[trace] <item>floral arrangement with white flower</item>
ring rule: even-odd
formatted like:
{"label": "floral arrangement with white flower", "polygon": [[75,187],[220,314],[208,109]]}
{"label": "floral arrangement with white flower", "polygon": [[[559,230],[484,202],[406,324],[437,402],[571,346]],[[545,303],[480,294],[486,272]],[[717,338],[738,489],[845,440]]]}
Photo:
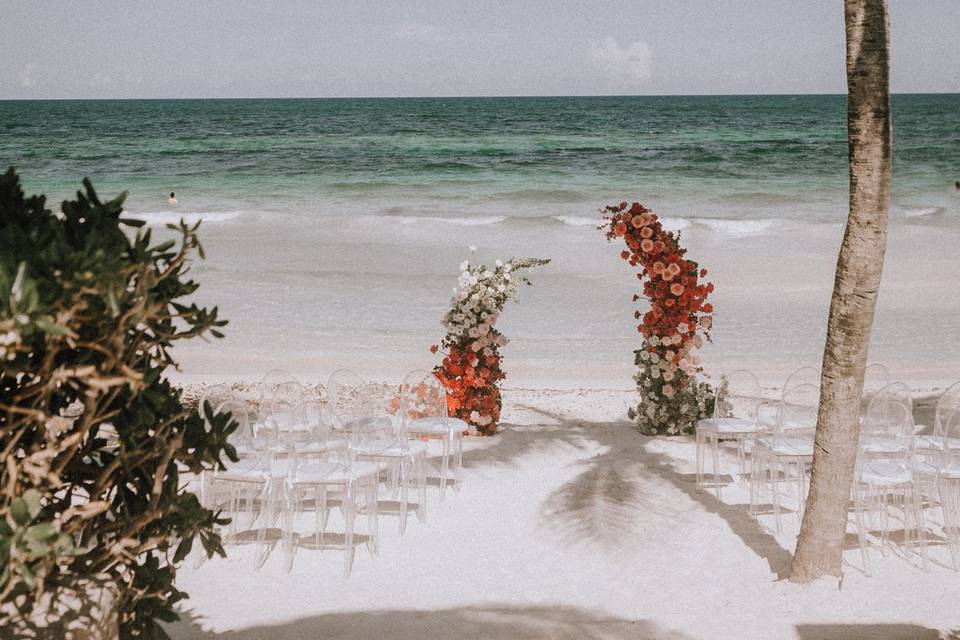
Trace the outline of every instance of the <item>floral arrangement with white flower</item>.
{"label": "floral arrangement with white flower", "polygon": [[[637,202],[629,206],[625,202],[604,208],[605,221],[601,228],[607,232],[608,241],[621,237],[627,246],[620,257],[641,269],[637,276],[643,283],[643,293],[650,303],[650,310],[645,313],[635,311],[635,319],[642,319],[637,329],[644,339],[641,348],[635,352],[635,363],[639,368],[635,377],[640,397],[639,404],[628,413],[643,433],[675,435],[694,432],[697,420],[709,414],[713,400],[710,386],[696,377],[703,371],[696,352],[710,336],[713,306],[705,300],[714,289],[713,284],[699,282],[708,273],[695,262],[685,258],[686,250],[679,245],[679,235],[664,229],[657,215]],[[635,294],[632,300],[636,301],[641,297]]]}
{"label": "floral arrangement with white flower", "polygon": [[525,276],[517,275],[518,271],[547,264],[548,259],[524,258],[504,262],[497,260],[492,267],[465,261],[460,265],[461,273],[451,301],[451,308],[444,316],[443,325],[448,332],[439,345],[433,345],[431,349],[434,353],[444,349],[443,362],[434,369],[434,373],[446,389],[449,413],[469,423],[477,433],[485,435],[496,433],[502,405],[499,384],[506,376],[502,369],[501,349],[509,340],[496,329],[496,322],[507,302],[518,298],[520,284],[532,284]]}

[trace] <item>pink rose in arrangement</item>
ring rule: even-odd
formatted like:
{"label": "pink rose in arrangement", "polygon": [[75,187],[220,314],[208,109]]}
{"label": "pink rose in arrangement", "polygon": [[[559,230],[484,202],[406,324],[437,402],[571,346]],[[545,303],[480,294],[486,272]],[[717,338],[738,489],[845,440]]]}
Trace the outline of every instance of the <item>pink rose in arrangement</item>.
{"label": "pink rose in arrangement", "polygon": [[696,356],[690,353],[709,339],[713,308],[706,300],[714,288],[712,283],[699,281],[708,273],[694,262],[685,258],[686,250],[679,245],[679,234],[664,229],[658,216],[638,203],[624,203],[604,208],[607,239],[621,238],[626,247],[620,257],[639,270],[643,296],[651,302],[649,310],[635,314],[643,320],[636,328],[644,339],[643,348],[637,352],[637,365],[641,368],[637,378],[641,402],[631,413],[645,432],[674,434],[692,431],[696,420],[705,413],[707,385],[697,380],[697,375],[703,371]]}

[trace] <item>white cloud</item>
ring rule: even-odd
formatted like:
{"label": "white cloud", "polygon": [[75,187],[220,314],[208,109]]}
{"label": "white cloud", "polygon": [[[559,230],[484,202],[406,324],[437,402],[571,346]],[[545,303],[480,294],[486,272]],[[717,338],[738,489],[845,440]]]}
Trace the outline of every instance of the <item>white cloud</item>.
{"label": "white cloud", "polygon": [[627,46],[622,48],[614,38],[608,36],[601,44],[593,49],[592,57],[601,70],[613,80],[633,84],[639,84],[651,75],[651,54],[650,49],[646,42],[638,40]]}

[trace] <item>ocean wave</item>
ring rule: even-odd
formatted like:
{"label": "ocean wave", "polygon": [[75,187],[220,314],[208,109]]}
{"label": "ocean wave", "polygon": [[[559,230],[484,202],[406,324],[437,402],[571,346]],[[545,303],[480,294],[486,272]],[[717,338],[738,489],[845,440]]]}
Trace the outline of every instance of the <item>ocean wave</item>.
{"label": "ocean wave", "polygon": [[589,200],[589,195],[583,192],[571,189],[556,188],[534,189],[521,189],[492,194],[486,199],[494,201],[529,202],[556,202],[566,203]]}
{"label": "ocean wave", "polygon": [[208,224],[222,223],[232,221],[240,216],[240,211],[200,212],[185,212],[167,210],[163,211],[137,212],[127,211],[123,218],[144,221],[147,225],[156,226],[171,224],[178,224],[182,218],[187,224],[195,224],[198,220]]}
{"label": "ocean wave", "polygon": [[947,209],[944,207],[919,207],[917,208],[902,208],[900,211],[900,217],[911,219],[932,217],[944,213]]}
{"label": "ocean wave", "polygon": [[[427,224],[447,224],[459,226],[490,226],[504,224],[512,227],[563,226],[579,228],[597,228],[603,223],[603,218],[599,216],[554,215],[540,216],[467,216],[459,217],[426,216],[392,215],[366,217],[371,221],[379,223],[387,222],[402,225]],[[712,218],[661,217],[660,220],[666,230],[679,231],[692,227],[698,227],[717,233],[740,236],[761,234],[769,230],[777,223],[779,219],[750,219],[744,220]]]}
{"label": "ocean wave", "polygon": [[430,216],[411,216],[392,215],[388,216],[374,216],[378,219],[406,225],[410,224],[425,223],[429,224],[440,223],[461,226],[486,226],[498,224],[508,220],[507,216],[454,217]]}
{"label": "ocean wave", "polygon": [[712,231],[732,235],[754,235],[762,233],[770,229],[775,223],[776,219],[748,219],[744,220],[709,218],[697,218],[687,223],[706,227]]}
{"label": "ocean wave", "polygon": [[591,226],[596,227],[600,225],[602,221],[602,218],[595,216],[592,217],[580,216],[555,215],[550,217],[561,222],[566,225],[573,226]]}

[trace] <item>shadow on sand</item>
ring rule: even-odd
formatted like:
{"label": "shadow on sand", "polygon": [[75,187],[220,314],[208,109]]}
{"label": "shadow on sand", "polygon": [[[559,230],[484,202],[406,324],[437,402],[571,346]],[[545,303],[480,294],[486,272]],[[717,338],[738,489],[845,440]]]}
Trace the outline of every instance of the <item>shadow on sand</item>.
{"label": "shadow on sand", "polygon": [[933,629],[913,624],[801,624],[795,626],[799,640],[955,640],[960,639],[960,632],[954,631],[944,635]]}
{"label": "shadow on sand", "polygon": [[181,640],[341,640],[363,638],[401,640],[471,640],[475,639],[494,640],[644,640],[649,639],[686,640],[687,636],[663,629],[646,620],[632,621],[573,607],[513,607],[505,605],[436,610],[379,610],[319,615],[286,622],[221,633],[204,631],[198,619],[183,614],[184,621],[165,626],[172,637]]}
{"label": "shadow on sand", "polygon": [[[656,450],[655,444],[668,438],[645,436],[637,433],[629,422],[591,422],[572,419],[534,407],[523,407],[542,415],[554,428],[512,427],[499,435],[496,444],[479,451],[471,451],[469,458],[472,467],[488,464],[508,465],[520,457],[549,446],[570,445],[597,449],[595,455],[578,463],[583,469],[576,477],[553,492],[544,504],[542,514],[546,525],[555,528],[570,543],[588,542],[611,548],[635,536],[645,516],[652,514],[669,519],[677,515],[672,506],[659,501],[655,489],[643,480],[652,477],[666,481],[708,512],[719,516],[751,551],[767,562],[772,573],[780,580],[786,577],[792,556],[748,512],[748,504],[727,504],[716,498],[712,492],[697,493],[694,474],[677,471],[673,457]],[[633,437],[623,437],[626,430]]]}

